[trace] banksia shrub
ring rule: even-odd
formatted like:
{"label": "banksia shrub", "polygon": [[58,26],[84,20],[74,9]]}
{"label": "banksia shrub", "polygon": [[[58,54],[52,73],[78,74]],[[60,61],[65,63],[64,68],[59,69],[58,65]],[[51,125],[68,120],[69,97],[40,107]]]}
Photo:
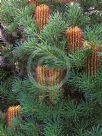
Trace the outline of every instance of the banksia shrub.
{"label": "banksia shrub", "polygon": [[91,53],[89,57],[87,57],[86,61],[85,70],[87,75],[90,76],[95,76],[99,68],[100,64],[100,56],[98,56],[98,52],[100,52],[100,49],[99,48],[95,46],[96,47],[92,47],[91,51],[92,49],[92,55]]}
{"label": "banksia shrub", "polygon": [[13,127],[13,119],[16,118],[20,117],[21,107],[20,105],[16,106],[13,106],[8,108],[6,115],[6,120],[8,128],[9,127]]}
{"label": "banksia shrub", "polygon": [[68,47],[67,45],[68,50],[70,53],[74,53],[76,50],[80,49],[83,45],[83,41],[84,37],[83,32],[81,29],[76,26],[77,27],[73,27],[69,28],[66,32],[66,36],[68,41]]}
{"label": "banksia shrub", "polygon": [[38,6],[39,3],[38,0],[28,0],[29,4],[31,5]]}
{"label": "banksia shrub", "polygon": [[36,7],[35,16],[36,22],[38,26],[40,31],[43,30],[43,29],[47,24],[48,23],[51,12],[49,7],[46,5],[42,4]]}

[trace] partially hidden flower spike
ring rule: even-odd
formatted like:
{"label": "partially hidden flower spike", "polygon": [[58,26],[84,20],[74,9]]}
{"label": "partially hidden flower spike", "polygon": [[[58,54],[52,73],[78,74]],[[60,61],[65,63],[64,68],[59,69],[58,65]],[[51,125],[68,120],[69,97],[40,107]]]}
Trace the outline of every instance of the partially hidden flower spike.
{"label": "partially hidden flower spike", "polygon": [[92,49],[92,54],[91,52],[90,56],[87,57],[85,65],[85,71],[88,76],[96,76],[98,70],[99,70],[100,65],[100,61],[101,57],[97,54],[100,52],[100,48],[95,46],[93,47],[92,47],[91,51]]}
{"label": "partially hidden flower spike", "polygon": [[[41,89],[45,88],[44,89],[46,88],[48,92],[49,97],[52,103],[53,101],[53,104],[56,98],[57,100],[58,94],[57,90],[60,90],[58,89],[62,90],[61,81],[62,83],[63,77],[63,72],[65,72],[61,69],[49,68],[47,66],[43,65],[40,66],[37,66],[36,71],[36,80],[38,85]],[[40,98],[43,98],[43,96],[40,96]]]}

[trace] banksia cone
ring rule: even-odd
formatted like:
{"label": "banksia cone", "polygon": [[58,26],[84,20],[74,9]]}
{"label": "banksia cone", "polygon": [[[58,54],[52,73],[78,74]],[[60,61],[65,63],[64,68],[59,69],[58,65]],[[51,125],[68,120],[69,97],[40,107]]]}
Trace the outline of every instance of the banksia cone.
{"label": "banksia cone", "polygon": [[68,49],[70,53],[74,53],[75,51],[79,49],[83,46],[83,42],[84,36],[82,30],[76,26],[77,27],[73,27],[69,28],[66,32],[66,36],[68,41]]}
{"label": "banksia cone", "polygon": [[17,106],[13,106],[8,108],[6,115],[6,120],[7,118],[6,122],[7,120],[7,126],[9,127],[13,127],[13,119],[19,117],[20,117],[21,106],[19,105]]}
{"label": "banksia cone", "polygon": [[58,96],[58,95],[57,91],[54,91],[54,95],[51,91],[50,93],[51,89],[53,90],[56,88],[52,88],[58,86],[58,84],[60,89],[60,85],[63,75],[63,70],[59,69],[53,69],[47,68],[47,67],[43,65],[44,66],[38,66],[36,69],[36,79],[39,85],[41,85],[41,89],[43,85],[43,87],[48,87],[49,92],[49,96],[52,103],[55,103],[55,101]]}
{"label": "banksia cone", "polygon": [[60,84],[62,77],[63,73],[62,75],[63,71],[59,69],[50,69],[43,65],[44,66],[38,66],[36,69],[36,79],[39,84],[43,86],[50,86],[48,87],[53,86],[59,84]]}
{"label": "banksia cone", "polygon": [[97,47],[92,47],[92,53],[88,58],[87,56],[86,65],[86,74],[89,76],[95,76],[99,68],[100,64],[100,56],[98,56],[98,52],[100,52],[100,49]]}
{"label": "banksia cone", "polygon": [[[52,88],[52,92],[51,90],[49,93],[50,100],[52,104],[55,104],[58,97],[58,90],[59,90],[61,86],[60,85],[63,75],[63,71],[60,69],[47,69],[46,75],[47,73],[46,77],[47,85]],[[57,89],[52,87],[54,87],[54,86],[59,88],[56,90]],[[62,87],[61,90],[62,92]]]}
{"label": "banksia cone", "polygon": [[43,29],[47,24],[48,23],[51,12],[50,9],[47,5],[41,4],[41,5],[36,7],[35,16],[36,21],[38,25],[40,31],[43,30]]}
{"label": "banksia cone", "polygon": [[31,5],[38,6],[39,3],[38,0],[28,0],[28,3]]}

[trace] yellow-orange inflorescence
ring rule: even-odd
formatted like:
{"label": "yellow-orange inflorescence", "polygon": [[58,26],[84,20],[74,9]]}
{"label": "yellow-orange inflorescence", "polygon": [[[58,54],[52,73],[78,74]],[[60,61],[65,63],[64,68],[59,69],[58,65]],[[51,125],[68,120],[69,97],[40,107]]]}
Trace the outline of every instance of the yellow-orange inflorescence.
{"label": "yellow-orange inflorescence", "polygon": [[99,57],[98,52],[100,52],[100,49],[98,47],[94,46],[93,48],[92,46],[92,53],[88,58],[87,56],[86,63],[86,69],[85,67],[86,71],[86,74],[89,76],[95,76],[98,70],[99,70],[100,64],[100,55]]}
{"label": "yellow-orange inflorescence", "polygon": [[57,84],[60,84],[62,78],[63,72],[62,70],[58,69],[54,69],[48,68],[44,65],[42,66],[38,66],[36,69],[36,79],[39,84],[43,86],[50,86],[48,87],[53,86]]}
{"label": "yellow-orange inflorescence", "polygon": [[8,108],[6,115],[6,120],[8,128],[9,127],[13,127],[13,119],[16,118],[20,117],[21,107],[20,105],[16,106],[13,106]]}
{"label": "yellow-orange inflorescence", "polygon": [[51,102],[52,103],[54,104],[58,96],[58,91],[57,93],[58,88],[55,92],[55,87],[57,87],[57,86],[61,89],[60,87],[61,81],[63,77],[63,70],[59,69],[53,69],[49,68],[44,65],[40,66],[39,65],[36,69],[36,79],[39,86],[40,84],[42,90],[44,88],[45,90],[46,86],[49,92],[48,94]]}
{"label": "yellow-orange inflorescence", "polygon": [[49,6],[45,5],[46,4],[42,4],[36,7],[35,16],[36,22],[38,26],[40,31],[44,29],[44,28],[48,23],[51,12]]}
{"label": "yellow-orange inflorescence", "polygon": [[76,26],[77,27],[73,27],[69,28],[66,32],[66,35],[68,43],[68,47],[67,45],[68,50],[70,53],[74,53],[76,50],[80,49],[83,45],[84,38],[83,31],[79,28]]}

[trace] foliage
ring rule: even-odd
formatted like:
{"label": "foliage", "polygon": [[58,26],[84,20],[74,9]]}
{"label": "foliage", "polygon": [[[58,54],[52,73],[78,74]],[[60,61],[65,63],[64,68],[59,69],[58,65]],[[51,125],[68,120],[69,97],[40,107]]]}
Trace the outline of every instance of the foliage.
{"label": "foliage", "polygon": [[[85,61],[90,54],[92,53],[90,49],[82,48],[74,53],[70,54],[67,49],[67,44],[68,42],[65,36],[65,30],[72,26],[76,26],[80,27],[83,31],[84,35],[84,40],[91,46],[102,47],[102,36],[101,5],[101,0],[81,0],[80,3],[64,4],[59,3],[49,0],[38,1],[41,3],[45,3],[49,5],[52,11],[49,22],[44,29],[40,33],[34,17],[35,7],[28,5],[28,0],[2,0],[1,4],[0,15],[0,20],[6,27],[6,31],[10,34],[15,32],[19,29],[21,34],[21,38],[19,38],[14,42],[16,43],[6,47],[6,50],[2,52],[2,56],[6,58],[9,64],[16,66],[14,69],[6,67],[6,69],[0,69],[0,102],[1,100],[0,109],[0,136],[43,136],[102,136],[102,67],[98,70],[96,75],[92,76],[88,76],[84,71]],[[38,64],[43,64],[51,68],[59,68],[63,70],[66,77],[66,81],[63,86],[63,87],[55,91],[60,92],[57,100],[56,98],[56,103],[50,100],[49,92],[54,90],[40,88],[36,83],[35,76],[35,69]],[[7,128],[5,120],[5,112],[9,106],[20,104],[22,108],[21,115],[21,119],[14,119],[14,128]],[[100,58],[102,53],[100,52]]]}

